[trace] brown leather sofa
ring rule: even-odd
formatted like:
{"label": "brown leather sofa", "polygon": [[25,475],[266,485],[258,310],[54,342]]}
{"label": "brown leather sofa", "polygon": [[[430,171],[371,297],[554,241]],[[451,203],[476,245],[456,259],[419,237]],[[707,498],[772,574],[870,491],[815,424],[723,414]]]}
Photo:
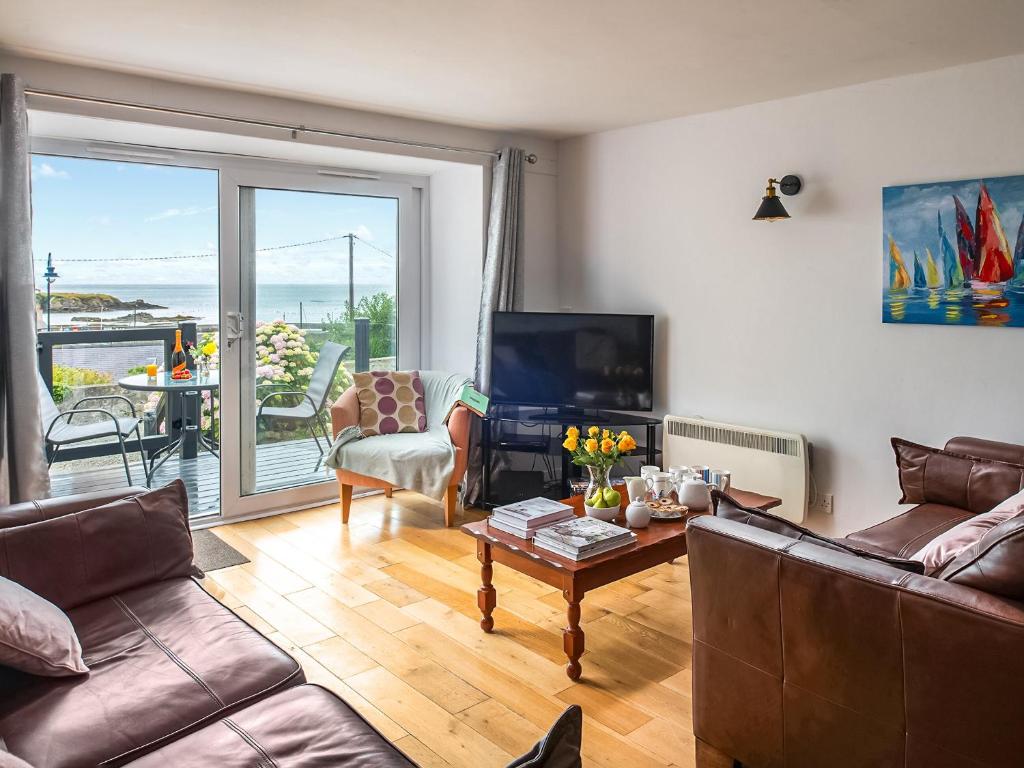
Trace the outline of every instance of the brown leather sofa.
{"label": "brown leather sofa", "polygon": [[0,507],[0,575],[18,582],[59,606],[72,619],[90,674],[76,677],[38,677],[0,666],[0,746],[35,768],[137,765],[185,766],[270,765],[364,766],[406,768],[414,764],[336,696],[306,684],[299,664],[217,601],[189,577],[193,557],[184,485],[179,482],[162,491],[96,511],[95,507],[149,490],[134,488]]}
{"label": "brown leather sofa", "polygon": [[[762,519],[746,524],[733,514],[695,517],[687,527],[693,615],[693,718],[698,766],[705,768],[821,768],[1003,768],[1024,763],[1024,604],[895,566],[941,532],[1005,499],[1005,489],[987,487],[983,474],[967,485],[963,476],[930,477],[948,503],[926,503],[836,543],[892,558],[894,563],[865,558],[807,536],[783,535]],[[946,451],[1016,464],[1024,463],[1024,447],[962,437],[947,442]]]}

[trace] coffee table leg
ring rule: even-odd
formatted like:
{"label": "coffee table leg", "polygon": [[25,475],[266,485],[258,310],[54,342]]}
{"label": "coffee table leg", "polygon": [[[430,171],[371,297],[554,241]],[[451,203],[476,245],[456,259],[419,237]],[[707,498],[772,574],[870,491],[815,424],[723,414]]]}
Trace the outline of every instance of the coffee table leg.
{"label": "coffee table leg", "polygon": [[570,588],[562,591],[568,605],[567,610],[568,626],[563,631],[564,651],[569,660],[566,669],[566,674],[571,680],[576,681],[581,677],[582,670],[579,660],[584,651],[585,645],[584,631],[580,628],[581,606],[582,594],[577,595],[574,589]]}
{"label": "coffee table leg", "polygon": [[490,633],[493,629],[494,624],[492,613],[496,605],[496,592],[492,584],[493,569],[491,555],[491,544],[478,540],[477,545],[477,557],[481,564],[481,573],[482,585],[478,590],[478,605],[482,614],[480,625],[485,632]]}

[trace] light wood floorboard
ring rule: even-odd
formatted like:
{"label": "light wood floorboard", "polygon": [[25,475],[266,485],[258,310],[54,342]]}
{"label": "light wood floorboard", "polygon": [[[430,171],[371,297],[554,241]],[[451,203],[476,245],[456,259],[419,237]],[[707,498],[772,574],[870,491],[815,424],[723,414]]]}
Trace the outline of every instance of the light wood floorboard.
{"label": "light wood floorboard", "polygon": [[[584,710],[584,765],[599,768],[650,768],[695,765],[690,693],[691,613],[686,557],[589,593],[583,600],[582,625],[587,637],[582,680],[574,684],[565,676],[561,632],[565,619],[561,592],[497,564],[492,575],[498,601],[493,635],[481,632],[475,594],[480,580],[473,539],[442,524],[442,506],[410,492],[396,492],[391,500],[379,495],[353,501],[350,525],[342,527],[337,504],[212,529],[252,562],[209,573],[203,584],[211,593],[302,663],[308,679],[337,693],[424,768],[499,767],[530,747],[568,704],[579,704]],[[469,509],[462,520],[479,519],[483,514]]]}

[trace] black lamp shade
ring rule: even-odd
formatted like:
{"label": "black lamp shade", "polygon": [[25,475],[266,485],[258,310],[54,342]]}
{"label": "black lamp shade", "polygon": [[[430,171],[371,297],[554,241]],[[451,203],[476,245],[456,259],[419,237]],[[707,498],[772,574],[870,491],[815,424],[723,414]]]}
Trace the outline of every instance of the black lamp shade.
{"label": "black lamp shade", "polygon": [[790,218],[780,198],[774,195],[763,196],[762,201],[752,220],[769,221],[775,221]]}

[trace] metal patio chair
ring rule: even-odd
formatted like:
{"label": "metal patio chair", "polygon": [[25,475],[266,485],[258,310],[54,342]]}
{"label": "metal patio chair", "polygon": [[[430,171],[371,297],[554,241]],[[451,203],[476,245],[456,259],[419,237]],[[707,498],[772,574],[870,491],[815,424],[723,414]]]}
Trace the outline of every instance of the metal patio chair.
{"label": "metal patio chair", "polygon": [[[133,404],[128,398],[118,395],[92,396],[80,399],[68,411],[60,412],[44,380],[39,375],[38,380],[40,395],[40,411],[46,444],[54,448],[48,459],[48,467],[52,466],[58,452],[62,446],[104,437],[117,437],[128,485],[133,485],[125,441],[134,432],[138,445],[147,487],[151,480],[147,466],[139,427],[140,423]],[[119,417],[110,411],[102,408],[83,408],[83,404],[106,400],[118,400],[126,403],[132,415]],[[105,417],[96,421],[84,423],[73,423],[74,416],[97,414]]]}
{"label": "metal patio chair", "polygon": [[[323,418],[324,407],[337,371],[345,354],[349,351],[349,347],[332,342],[326,342],[322,347],[308,385],[305,391],[293,390],[276,390],[266,395],[260,400],[257,413],[257,421],[263,418],[271,418],[304,421],[309,427],[322,457],[326,453],[315,430],[318,425],[328,447],[332,439]],[[268,401],[283,397],[288,397],[299,400],[295,405],[267,406]],[[273,384],[258,385],[257,390],[265,387],[282,386]]]}

